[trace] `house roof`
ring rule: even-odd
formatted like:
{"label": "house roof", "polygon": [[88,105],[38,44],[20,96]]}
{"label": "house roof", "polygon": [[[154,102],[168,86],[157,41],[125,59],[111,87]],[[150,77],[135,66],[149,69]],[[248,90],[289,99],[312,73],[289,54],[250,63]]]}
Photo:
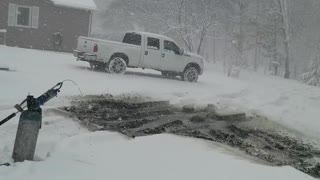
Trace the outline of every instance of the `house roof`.
{"label": "house roof", "polygon": [[69,7],[74,8],[81,9],[96,10],[97,8],[96,4],[95,4],[94,0],[51,0],[55,5]]}

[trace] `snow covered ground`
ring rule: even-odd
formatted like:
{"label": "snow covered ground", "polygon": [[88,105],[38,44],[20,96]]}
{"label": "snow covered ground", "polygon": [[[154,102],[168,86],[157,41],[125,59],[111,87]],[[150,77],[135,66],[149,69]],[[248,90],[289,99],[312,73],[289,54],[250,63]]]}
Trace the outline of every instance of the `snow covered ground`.
{"label": "snow covered ground", "polygon": [[[162,78],[158,72],[148,70],[130,69],[126,75],[116,76],[100,72],[89,71],[87,63],[77,62],[71,54],[12,48],[0,46],[0,66],[9,67],[14,71],[0,71],[0,117],[4,117],[13,111],[11,107],[25,98],[28,93],[39,95],[61,80],[71,79],[78,83],[84,95],[95,94],[128,94],[148,96],[155,98],[169,100],[176,105],[192,104],[203,105],[209,103],[214,103],[224,107],[243,110],[250,114],[256,113],[264,115],[281,124],[316,140],[320,133],[320,122],[318,118],[320,114],[320,90],[291,81],[285,80],[275,77],[265,76],[244,72],[239,80],[225,77],[214,65],[210,66],[197,84],[191,84],[179,81]],[[223,149],[212,143],[166,135],[146,137],[130,140],[120,135],[106,132],[90,133],[75,122],[69,119],[49,113],[45,113],[44,126],[41,132],[37,149],[37,159],[46,161],[19,163],[11,167],[0,167],[0,179],[75,179],[164,179],[280,179],[313,179],[290,167],[270,167],[247,161],[231,154],[226,154]],[[0,163],[10,161],[12,149],[18,118],[16,118],[0,128]],[[69,102],[67,96],[80,94],[76,87],[70,83],[66,83],[59,97],[48,104],[46,108],[60,106]]]}

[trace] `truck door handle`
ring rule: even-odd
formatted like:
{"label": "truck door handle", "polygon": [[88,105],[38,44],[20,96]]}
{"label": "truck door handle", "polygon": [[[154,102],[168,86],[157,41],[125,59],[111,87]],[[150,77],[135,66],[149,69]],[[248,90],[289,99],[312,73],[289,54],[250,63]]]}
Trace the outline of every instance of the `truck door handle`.
{"label": "truck door handle", "polygon": [[161,56],[162,56],[163,59],[165,56],[165,54],[163,52]]}
{"label": "truck door handle", "polygon": [[148,55],[148,51],[145,51],[145,55]]}

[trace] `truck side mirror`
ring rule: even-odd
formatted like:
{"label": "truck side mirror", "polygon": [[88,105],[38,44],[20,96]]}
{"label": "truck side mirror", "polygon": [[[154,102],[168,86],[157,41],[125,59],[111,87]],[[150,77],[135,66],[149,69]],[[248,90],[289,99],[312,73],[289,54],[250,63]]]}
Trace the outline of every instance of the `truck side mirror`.
{"label": "truck side mirror", "polygon": [[185,54],[185,50],[186,49],[182,48],[180,50],[180,55],[184,55]]}

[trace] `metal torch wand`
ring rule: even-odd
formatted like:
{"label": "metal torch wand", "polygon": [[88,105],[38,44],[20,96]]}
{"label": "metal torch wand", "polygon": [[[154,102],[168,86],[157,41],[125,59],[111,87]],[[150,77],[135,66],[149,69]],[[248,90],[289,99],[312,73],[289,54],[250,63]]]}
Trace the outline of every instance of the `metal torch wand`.
{"label": "metal torch wand", "polygon": [[38,108],[43,105],[50,100],[58,95],[59,92],[63,85],[63,82],[60,82],[44,93],[36,99],[35,103],[31,103],[26,105],[24,105],[27,101],[27,99],[26,99],[19,104],[18,104],[14,106],[17,110],[17,112],[13,113],[1,121],[0,122],[0,126],[1,126],[13,118],[19,113],[21,113],[25,111],[25,108],[31,109]]}

